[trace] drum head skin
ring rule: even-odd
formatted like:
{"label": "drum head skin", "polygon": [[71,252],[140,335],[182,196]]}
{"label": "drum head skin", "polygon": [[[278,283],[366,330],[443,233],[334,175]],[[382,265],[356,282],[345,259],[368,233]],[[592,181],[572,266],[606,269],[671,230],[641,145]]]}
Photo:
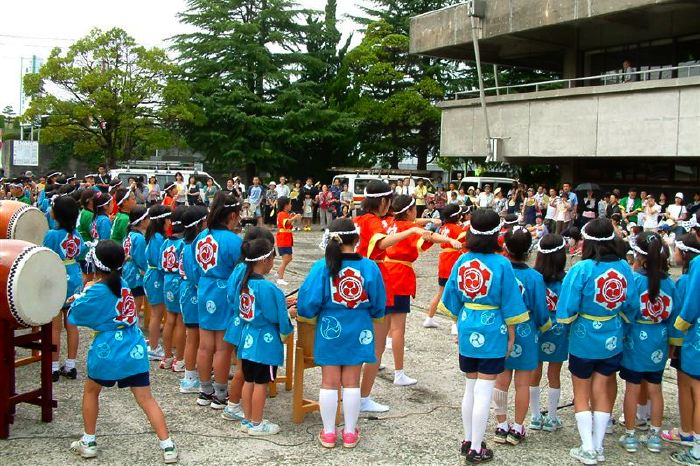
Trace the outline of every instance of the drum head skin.
{"label": "drum head skin", "polygon": [[62,261],[58,255],[49,249],[42,247],[31,246],[24,249],[15,259],[10,269],[7,279],[7,297],[9,310],[19,325],[38,326],[49,323],[54,317],[58,315],[65,302],[67,290],[66,271]]}
{"label": "drum head skin", "polygon": [[0,227],[2,227],[2,231],[0,231],[0,238],[26,241],[36,245],[42,245],[45,234],[48,230],[48,222],[44,214],[38,209],[16,201],[0,201]]}

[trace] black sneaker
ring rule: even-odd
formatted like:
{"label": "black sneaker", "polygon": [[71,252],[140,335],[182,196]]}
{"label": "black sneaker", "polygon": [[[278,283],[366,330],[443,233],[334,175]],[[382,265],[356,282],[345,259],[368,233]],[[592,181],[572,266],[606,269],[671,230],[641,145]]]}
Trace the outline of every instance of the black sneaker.
{"label": "black sneaker", "polygon": [[60,370],[56,370],[58,371],[52,371],[52,381],[54,382],[58,382],[60,378],[61,373]]}
{"label": "black sneaker", "polygon": [[214,393],[208,394],[201,392],[200,392],[198,397],[196,401],[198,405],[203,407],[208,406],[210,406],[214,397]]}
{"label": "black sneaker", "polygon": [[470,450],[466,457],[466,462],[474,464],[484,463],[492,461],[494,457],[493,451],[487,448],[482,448],[478,454],[475,450]]}
{"label": "black sneaker", "polygon": [[65,366],[62,366],[60,370],[60,375],[69,379],[75,380],[77,377],[77,369],[75,368],[69,369],[71,370],[66,370]]}
{"label": "black sneaker", "polygon": [[[460,451],[463,456],[467,456],[471,448],[471,441],[462,440]],[[486,449],[486,443],[482,441],[481,446],[482,444],[482,449]]]}
{"label": "black sneaker", "polygon": [[518,432],[511,428],[507,435],[506,442],[512,445],[517,445],[521,443],[521,442],[525,440],[525,430],[521,433]]}
{"label": "black sneaker", "polygon": [[227,399],[226,397],[222,398],[222,399],[212,395],[211,398],[210,406],[212,409],[219,410],[223,410],[227,405]]}
{"label": "black sneaker", "polygon": [[494,442],[501,444],[506,444],[507,442],[508,434],[509,432],[503,429],[499,428],[497,428],[495,432],[494,438]]}

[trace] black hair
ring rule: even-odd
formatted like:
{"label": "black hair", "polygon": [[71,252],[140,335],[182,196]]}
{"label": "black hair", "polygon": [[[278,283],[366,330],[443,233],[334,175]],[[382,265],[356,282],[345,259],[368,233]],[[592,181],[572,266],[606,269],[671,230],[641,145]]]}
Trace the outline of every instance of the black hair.
{"label": "black hair", "polygon": [[505,238],[505,243],[508,254],[511,259],[521,262],[527,259],[532,243],[532,235],[528,230],[521,228],[506,231]]}
{"label": "black hair", "polygon": [[98,267],[97,271],[108,275],[104,282],[110,290],[116,297],[121,298],[121,272],[125,257],[123,246],[112,240],[100,240],[96,246],[94,252],[97,259],[105,266],[110,269],[110,272],[101,271]]}
{"label": "black hair", "polygon": [[255,226],[247,229],[244,238],[244,242],[248,242],[257,239],[262,238],[267,240],[274,244],[275,240],[275,237],[269,229],[264,227],[259,227]]}
{"label": "black hair", "polygon": [[94,189],[86,189],[81,193],[80,198],[80,204],[81,208],[87,210],[89,209],[88,204],[95,196],[96,192]]}
{"label": "black hair", "polygon": [[668,273],[668,250],[658,233],[646,231],[641,233],[636,236],[636,247],[645,252],[647,254],[637,254],[640,260],[648,278],[648,290],[651,301],[656,300],[660,292],[660,284],[662,279]]}
{"label": "black hair", "polygon": [[96,192],[93,198],[93,208],[92,210],[95,218],[101,215],[108,216],[107,207],[111,204],[109,203],[105,204],[100,207],[97,205],[105,201],[106,197],[111,197],[110,195],[104,192],[100,191],[101,192]]}
{"label": "black hair", "polygon": [[512,213],[510,214],[506,214],[504,217],[504,228],[509,229],[518,224],[519,216],[516,214]]}
{"label": "black hair", "polygon": [[241,209],[239,198],[235,194],[219,191],[215,196],[211,204],[209,214],[207,218],[208,229],[226,229],[227,227],[228,216],[232,213],[239,214]]}
{"label": "black hair", "polygon": [[118,203],[123,200],[123,201],[119,206],[118,204],[118,209],[121,213],[124,202],[128,199],[124,199],[126,198],[131,194],[131,190],[126,188],[119,188],[115,191],[114,198],[114,202]]}
{"label": "black hair", "polygon": [[[145,237],[148,242],[153,238],[156,233],[160,233],[161,235],[165,236],[165,222],[166,218],[151,219],[147,228]],[[171,208],[169,206],[161,205],[153,205],[149,210],[149,217],[156,217],[164,214],[168,212],[171,212]]]}
{"label": "black hair", "polygon": [[621,259],[626,254],[621,251],[620,244],[615,241],[614,228],[611,220],[603,217],[589,221],[585,226],[585,232],[589,235],[596,238],[602,238],[613,237],[613,239],[603,241],[595,240],[584,240],[582,255],[583,260],[591,259],[597,262],[604,256],[614,255]]}
{"label": "black hair", "polygon": [[[692,233],[687,233],[679,238],[678,241],[682,242],[686,246],[700,251],[700,240],[696,234]],[[700,254],[690,251],[686,251],[680,250],[681,255],[683,259],[682,270],[683,273],[687,273],[689,268],[689,264],[691,260],[692,260]]]}
{"label": "black hair", "polygon": [[[340,272],[342,258],[341,245],[351,245],[360,238],[358,234],[344,234],[342,235],[337,235],[337,239],[329,239],[325,251],[325,256],[326,266],[331,276],[334,277]],[[338,232],[348,232],[357,230],[355,225],[351,219],[346,219],[340,218],[332,221],[329,227],[329,233]]]}
{"label": "black hair", "polygon": [[188,208],[185,206],[179,206],[174,209],[172,214],[170,218],[172,223],[171,231],[172,235],[180,234],[184,232],[184,225],[182,221],[183,215]]}
{"label": "black hair", "polygon": [[[498,242],[499,232],[488,235],[477,235],[472,233],[468,234],[467,247],[470,251],[480,253],[493,253],[501,251],[501,247]],[[474,211],[471,216],[471,228],[484,232],[492,230],[496,228],[500,225],[500,217],[496,212],[490,209],[479,208]]]}
{"label": "black hair", "polygon": [[291,199],[285,196],[283,196],[277,199],[277,211],[279,212],[283,211],[286,206],[291,203]]}
{"label": "black hair", "polygon": [[442,215],[444,219],[444,224],[452,223],[456,223],[460,220],[460,216],[461,210],[459,205],[455,204],[450,204],[442,209]]}
{"label": "black hair", "polygon": [[79,214],[79,207],[75,200],[69,196],[65,195],[63,196],[59,196],[54,199],[52,207],[52,213],[59,229],[64,229],[70,232],[74,230]]}
{"label": "black hair", "polygon": [[[566,258],[566,245],[556,251],[548,253],[538,252],[534,267],[544,278],[545,284],[562,280],[565,274]],[[554,234],[547,234],[541,238],[539,245],[541,249],[548,250],[561,246],[564,241],[562,236]]]}
{"label": "black hair", "polygon": [[362,202],[361,206],[363,211],[367,213],[373,213],[379,210],[384,199],[388,199],[390,202],[393,195],[393,192],[390,187],[385,181],[379,180],[371,180],[365,189],[367,194],[376,194],[387,193],[386,196],[378,197],[370,197],[366,196]]}
{"label": "black hair", "polygon": [[574,226],[572,226],[562,231],[561,235],[564,237],[569,238],[570,238],[576,241],[580,241],[582,238],[582,234],[579,228]]}
{"label": "black hair", "polygon": [[[395,218],[395,220],[405,220],[411,208],[406,208],[414,201],[412,196],[408,195],[399,195],[393,198],[392,206],[391,208],[394,213],[405,210],[399,214]],[[411,207],[415,209],[415,205]]]}
{"label": "black hair", "polygon": [[[192,243],[195,239],[198,233],[202,231],[204,223],[204,220],[198,222],[198,220],[206,217],[207,213],[206,207],[200,206],[193,206],[188,208],[182,215],[181,220],[184,227],[184,233],[183,238],[186,244]],[[186,226],[195,222],[197,222],[196,224],[189,227]]]}
{"label": "black hair", "polygon": [[[263,256],[274,250],[274,243],[264,238],[259,238],[249,241],[244,241],[241,248],[242,256],[245,259],[251,259]],[[247,290],[247,287],[249,279],[257,262],[246,262],[246,270],[241,283],[241,291]]]}
{"label": "black hair", "polygon": [[[137,228],[138,224],[134,225],[133,223],[140,219],[147,211],[147,208],[143,206],[135,206],[129,213],[129,222],[128,231],[138,231]],[[147,218],[145,216],[144,219],[139,222],[139,224]]]}

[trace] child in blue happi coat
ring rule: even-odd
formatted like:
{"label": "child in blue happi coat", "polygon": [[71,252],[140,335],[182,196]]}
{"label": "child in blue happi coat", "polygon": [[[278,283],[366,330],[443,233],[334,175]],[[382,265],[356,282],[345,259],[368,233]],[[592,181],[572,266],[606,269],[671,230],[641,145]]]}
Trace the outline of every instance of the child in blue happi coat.
{"label": "child in blue happi coat", "polygon": [[651,452],[659,453],[661,449],[660,429],[663,418],[663,395],[661,389],[661,382],[666,363],[669,344],[669,336],[668,327],[675,321],[674,309],[677,304],[675,293],[675,284],[668,275],[668,251],[658,234],[651,232],[644,232],[637,235],[633,248],[640,268],[634,274],[637,307],[636,312],[631,318],[626,331],[620,377],[626,381],[624,401],[624,408],[626,433],[620,438],[620,445],[628,452],[637,452],[638,440],[635,433],[636,416],[642,382],[646,382],[648,396],[651,403],[651,424],[650,433],[643,441]]}
{"label": "child in blue happi coat", "polygon": [[126,258],[123,268],[122,275],[131,290],[135,300],[137,310],[141,310],[143,306],[145,294],[144,287],[144,276],[148,267],[146,255],[146,243],[145,236],[149,223],[149,213],[147,208],[140,206],[136,206],[129,213],[129,223],[128,232],[122,243]]}
{"label": "child in blue happi coat", "polygon": [[93,199],[94,217],[91,226],[91,232],[92,240],[95,241],[110,239],[111,233],[111,222],[109,216],[111,209],[113,199],[109,194],[101,193],[96,193]]}
{"label": "child in blue happi coat", "polygon": [[184,230],[182,216],[187,207],[181,206],[175,209],[171,216],[171,224],[170,235],[163,243],[160,250],[160,265],[163,271],[163,290],[166,313],[166,319],[162,332],[163,338],[164,356],[159,368],[178,372],[184,372],[184,366],[185,328],[182,319],[179,296],[180,292],[180,257],[184,243],[182,238]]}
{"label": "child in blue happi coat", "polygon": [[[50,212],[56,223],[56,229],[49,230],[44,237],[43,245],[57,253],[63,261],[66,270],[67,282],[67,292],[66,299],[81,292],[83,284],[80,266],[77,262],[77,258],[88,248],[75,227],[79,213],[78,203],[70,196],[64,195],[55,197]],[[77,379],[76,359],[79,343],[79,330],[66,319],[66,312],[70,306],[67,301],[60,314],[52,320],[52,343],[56,349],[52,354],[52,378],[54,382],[58,381],[61,375],[71,379]],[[59,368],[59,358],[61,331],[65,325],[67,336],[67,357],[63,366]]]}
{"label": "child in blue happi coat", "polygon": [[184,354],[184,376],[180,383],[179,389],[180,393],[199,393],[200,389],[199,375],[196,369],[196,361],[199,342],[199,331],[197,285],[199,280],[199,272],[194,255],[194,241],[197,236],[206,226],[206,219],[208,211],[205,207],[191,206],[183,215],[181,220],[184,228],[183,245],[179,262],[181,279],[179,294],[179,300],[183,323],[186,329],[186,334]]}
{"label": "child in blue happi coat", "polygon": [[[557,415],[557,411],[561,393],[561,371],[563,363],[568,359],[568,325],[556,323],[556,309],[565,272],[567,242],[561,235],[547,234],[539,242],[537,246],[538,252],[534,268],[542,275],[545,282],[547,307],[553,324],[551,328],[540,335],[539,342],[539,364],[533,375],[530,391],[530,404],[531,416],[530,429],[552,432],[561,428],[562,424]],[[540,412],[540,385],[544,361],[548,363],[547,376],[548,391],[547,410],[547,416],[543,418]]]}
{"label": "child in blue happi coat", "polygon": [[351,219],[336,219],[331,223],[325,245],[325,259],[316,261],[299,291],[298,310],[298,320],[316,324],[314,351],[314,361],[322,367],[322,378],[319,401],[323,427],[319,435],[320,444],[327,448],[335,447],[337,435],[335,422],[339,387],[343,386],[344,429],[342,433],[343,447],[354,448],[359,440],[359,431],[356,427],[360,411],[360,373],[363,364],[376,362],[373,321],[384,318],[386,297],[381,272],[376,263],[354,252],[360,235]]}
{"label": "child in blue happi coat", "polygon": [[[546,288],[542,275],[537,271],[529,267],[526,263],[532,243],[532,236],[526,228],[516,225],[505,234],[505,247],[515,275],[517,284],[528,312],[527,319],[517,324],[515,330],[515,340],[513,348],[505,362],[505,371],[497,376],[494,394],[496,419],[498,423],[494,439],[495,443],[506,443],[516,446],[525,439],[524,423],[529,405],[530,384],[533,372],[538,366],[538,343],[539,333],[549,330],[552,326],[546,302]],[[508,390],[513,378],[515,386],[515,422],[511,425],[507,420]]]}
{"label": "child in blue happi coat", "polygon": [[439,308],[450,313],[457,319],[460,369],[466,376],[465,392],[462,402],[462,417],[464,429],[464,439],[461,445],[461,451],[466,457],[467,462],[475,464],[493,460],[493,451],[487,448],[483,440],[488,421],[490,405],[497,375],[504,371],[506,356],[512,352],[515,338],[515,326],[530,319],[509,261],[499,253],[501,249],[498,240],[501,224],[500,216],[491,209],[478,209],[472,213],[470,231],[467,242],[468,253],[462,255],[455,264],[446,285]]}
{"label": "child in blue happi coat", "polygon": [[252,436],[273,435],[279,433],[279,426],[262,417],[269,383],[275,380],[277,369],[284,361],[284,341],[293,331],[284,294],[276,285],[264,278],[271,270],[274,265],[275,245],[264,239],[256,239],[242,245],[241,252],[246,264],[246,270],[241,283],[238,312],[242,323],[240,343],[237,348],[237,356],[240,363],[245,381],[242,394],[242,401],[245,418],[241,423],[242,431]]}
{"label": "child in blue happi coat", "polygon": [[634,278],[631,268],[623,258],[625,254],[616,238],[614,227],[609,219],[601,218],[588,222],[581,232],[584,240],[582,259],[571,268],[564,280],[557,308],[557,322],[564,324],[571,324],[569,338],[569,367],[572,377],[577,425],[582,445],[569,451],[571,456],[587,466],[605,460],[603,442],[614,401],[610,395],[610,383],[619,369],[622,358],[624,326],[636,312],[637,305]]}
{"label": "child in blue happi coat", "polygon": [[170,438],[163,413],[150,388],[149,367],[146,344],[141,331],[138,327],[138,311],[128,286],[121,276],[125,255],[121,245],[111,240],[102,240],[90,253],[90,259],[96,270],[94,281],[87,284],[82,294],[73,297],[68,319],[71,324],[86,327],[96,331],[87,356],[87,379],[85,383],[82,404],[83,409],[84,433],[81,439],[71,444],[71,451],[84,458],[92,458],[98,455],[95,436],[99,405],[99,397],[103,387],[112,387],[116,384],[120,388],[130,387],[136,401],[148,418],[159,439],[164,461],[168,463],[177,462],[178,454],[174,444]]}
{"label": "child in blue happi coat", "polygon": [[163,288],[164,284],[164,274],[161,261],[161,249],[165,239],[165,233],[171,226],[171,208],[163,205],[154,205],[149,210],[149,224],[146,231],[146,255],[148,267],[144,277],[144,289],[151,308],[148,332],[149,342],[149,360],[162,360],[164,356],[164,350],[160,342],[162,317],[165,310],[165,300]]}

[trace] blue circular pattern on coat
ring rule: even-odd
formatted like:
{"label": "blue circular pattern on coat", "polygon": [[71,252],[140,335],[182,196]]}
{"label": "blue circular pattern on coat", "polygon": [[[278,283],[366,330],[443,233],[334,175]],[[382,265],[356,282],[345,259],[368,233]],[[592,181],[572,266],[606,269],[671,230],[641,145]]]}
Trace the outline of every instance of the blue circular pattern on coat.
{"label": "blue circular pattern on coat", "polygon": [[234,319],[234,324],[235,326],[239,326],[241,322],[241,321],[240,317],[236,316]]}
{"label": "blue circular pattern on coat", "polygon": [[551,328],[550,330],[553,335],[559,336],[563,334],[564,332],[564,327],[563,325],[559,323],[555,323]]}
{"label": "blue circular pattern on coat", "polygon": [[197,296],[192,296],[192,299],[191,297],[190,301],[192,305],[196,305],[198,304],[198,300]]}
{"label": "blue circular pattern on coat", "polygon": [[521,338],[525,338],[529,336],[532,332],[530,325],[527,321],[524,323],[518,324],[516,328],[517,333]]}
{"label": "blue circular pattern on coat", "polygon": [[368,345],[372,343],[373,339],[373,334],[372,330],[365,329],[360,332],[359,339],[359,343],[363,345]]}
{"label": "blue circular pattern on coat", "polygon": [[160,282],[156,280],[154,283],[154,288],[159,289],[161,287]]}
{"label": "blue circular pattern on coat", "polygon": [[120,330],[115,332],[114,339],[118,341],[122,341],[123,339],[123,332]]}
{"label": "blue circular pattern on coat", "polygon": [[579,338],[585,338],[585,337],[587,333],[585,326],[583,323],[577,323],[574,327],[574,334]]}
{"label": "blue circular pattern on coat", "polygon": [[546,342],[542,343],[541,348],[542,352],[548,355],[555,353],[556,349],[556,344],[552,342]]}
{"label": "blue circular pattern on coat", "polygon": [[494,324],[495,320],[495,313],[491,312],[482,312],[480,320],[482,325],[487,326]]}
{"label": "blue circular pattern on coat", "polygon": [[646,340],[648,337],[648,335],[646,331],[642,330],[639,334],[639,339],[642,341]]}
{"label": "blue circular pattern on coat", "polygon": [[461,318],[462,321],[466,321],[467,319],[467,315],[466,311],[462,311]]}
{"label": "blue circular pattern on coat", "polygon": [[221,289],[225,289],[227,286],[227,281],[223,280],[217,280],[216,282],[217,288]]}
{"label": "blue circular pattern on coat", "polygon": [[174,298],[174,293],[172,291],[168,291],[166,294],[166,299],[171,302],[173,302],[175,297]]}
{"label": "blue circular pattern on coat", "polygon": [[616,336],[613,336],[608,338],[605,342],[605,348],[609,351],[614,351],[617,347],[617,340],[618,340]]}
{"label": "blue circular pattern on coat", "polygon": [[320,326],[320,330],[321,336],[325,339],[330,340],[339,338],[342,330],[342,327],[339,321],[335,317],[331,316],[325,316],[321,318]]}
{"label": "blue circular pattern on coat", "polygon": [[599,321],[594,321],[592,324],[592,328],[596,330],[600,330],[603,326],[603,323]]}
{"label": "blue circular pattern on coat", "polygon": [[206,303],[206,310],[211,314],[215,313],[217,309],[216,303],[214,301],[210,300],[209,299]]}
{"label": "blue circular pattern on coat", "polygon": [[144,358],[145,354],[145,350],[143,346],[139,344],[133,347],[130,352],[130,358],[135,359],[139,360]]}
{"label": "blue circular pattern on coat", "polygon": [[111,349],[109,345],[105,343],[101,343],[103,344],[98,345],[96,349],[96,353],[97,357],[101,359],[104,359],[108,358],[111,352]]}
{"label": "blue circular pattern on coat", "polygon": [[634,341],[632,338],[626,337],[623,340],[623,344],[626,349],[633,350],[634,348]]}
{"label": "blue circular pattern on coat", "polygon": [[264,334],[263,339],[265,342],[269,344],[270,343],[273,341],[273,336],[270,332]]}
{"label": "blue circular pattern on coat", "polygon": [[485,336],[477,332],[473,332],[470,336],[469,341],[472,346],[476,348],[478,348],[482,347],[485,343]]}
{"label": "blue circular pattern on coat", "polygon": [[253,337],[249,334],[247,335],[246,336],[244,342],[244,348],[247,349],[251,348],[253,345]]}
{"label": "blue circular pattern on coat", "polygon": [[698,340],[694,342],[692,346],[696,351],[700,351],[700,340]]}
{"label": "blue circular pattern on coat", "polygon": [[658,349],[651,354],[651,359],[653,363],[657,364],[661,363],[664,358],[664,354],[662,350]]}
{"label": "blue circular pattern on coat", "polygon": [[502,324],[500,328],[500,330],[501,334],[505,335],[507,332],[507,328],[506,324]]}
{"label": "blue circular pattern on coat", "polygon": [[517,358],[521,356],[523,351],[522,346],[518,344],[514,344],[513,348],[510,354],[510,357],[515,358]]}

